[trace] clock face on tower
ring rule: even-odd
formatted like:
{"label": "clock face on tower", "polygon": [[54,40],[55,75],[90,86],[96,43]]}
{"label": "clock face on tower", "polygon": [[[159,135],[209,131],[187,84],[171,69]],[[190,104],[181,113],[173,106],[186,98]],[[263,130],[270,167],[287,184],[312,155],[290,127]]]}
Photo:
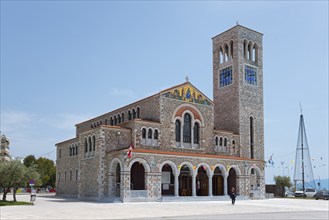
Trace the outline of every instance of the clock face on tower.
{"label": "clock face on tower", "polygon": [[251,66],[245,65],[245,83],[248,84],[257,86],[257,68],[255,68]]}
{"label": "clock face on tower", "polygon": [[223,87],[229,85],[233,83],[232,68],[231,66],[220,70],[219,73],[219,87]]}

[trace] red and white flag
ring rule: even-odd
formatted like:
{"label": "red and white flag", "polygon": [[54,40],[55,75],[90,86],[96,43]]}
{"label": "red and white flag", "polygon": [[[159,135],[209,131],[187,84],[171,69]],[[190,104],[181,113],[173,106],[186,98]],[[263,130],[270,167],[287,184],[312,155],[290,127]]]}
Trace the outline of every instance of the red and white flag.
{"label": "red and white flag", "polygon": [[132,157],[132,151],[134,147],[134,146],[132,143],[129,147],[129,148],[127,152],[127,157],[130,158]]}

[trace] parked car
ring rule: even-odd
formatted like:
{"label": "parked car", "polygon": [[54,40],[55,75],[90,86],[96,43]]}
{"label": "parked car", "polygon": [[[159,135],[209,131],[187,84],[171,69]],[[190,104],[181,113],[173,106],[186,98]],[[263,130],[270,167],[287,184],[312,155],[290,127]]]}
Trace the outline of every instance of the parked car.
{"label": "parked car", "polygon": [[294,192],[288,189],[286,189],[285,192],[285,197],[294,197]]}
{"label": "parked car", "polygon": [[317,191],[314,189],[310,188],[306,188],[305,191],[305,196],[309,198],[311,198],[315,195]]}
{"label": "parked car", "polygon": [[329,198],[329,191],[325,190],[321,190],[323,191],[319,191],[312,197],[315,198],[316,200],[321,199],[328,200]]}
{"label": "parked car", "polygon": [[316,190],[311,188],[306,188],[305,191],[301,190],[296,190],[294,194],[296,198],[297,197],[303,197],[303,198],[307,197],[311,198],[316,194]]}

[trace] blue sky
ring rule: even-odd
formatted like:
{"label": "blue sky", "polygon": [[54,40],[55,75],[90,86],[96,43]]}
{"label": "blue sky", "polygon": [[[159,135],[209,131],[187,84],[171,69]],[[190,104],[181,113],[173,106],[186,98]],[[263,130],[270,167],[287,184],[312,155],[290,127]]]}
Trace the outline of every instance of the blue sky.
{"label": "blue sky", "polygon": [[242,25],[263,33],[264,63],[265,139],[265,160],[272,155],[276,166],[266,169],[266,183],[273,183],[273,175],[293,175],[291,160],[295,159],[300,109],[299,102],[302,105],[311,157],[313,161],[315,178],[328,178],[328,1],[270,1],[182,1],[178,2],[168,1],[155,2],[150,1],[1,1],[1,132],[7,135],[11,141],[11,155],[24,157],[30,154],[55,159],[55,144],[75,136],[75,124],[123,106],[172,86],[183,83],[187,74],[191,82],[207,96],[212,98],[212,37],[236,25],[237,21]]}

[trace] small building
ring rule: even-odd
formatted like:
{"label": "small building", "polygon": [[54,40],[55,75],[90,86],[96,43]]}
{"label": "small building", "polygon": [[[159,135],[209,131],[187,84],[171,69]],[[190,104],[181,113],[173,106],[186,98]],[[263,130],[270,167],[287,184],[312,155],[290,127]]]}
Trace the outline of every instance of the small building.
{"label": "small building", "polygon": [[86,199],[100,199],[119,200],[124,202],[135,201],[160,201],[167,197],[188,197],[192,198],[201,197],[227,196],[233,186],[241,196],[265,198],[264,167],[264,129],[263,106],[263,57],[262,34],[238,24],[230,29],[212,38],[213,46],[213,101],[189,81],[179,84],[133,103],[83,122],[76,125],[76,137],[56,144],[57,150],[57,169],[56,192],[59,195],[73,196]]}
{"label": "small building", "polygon": [[10,161],[11,157],[10,156],[10,151],[9,147],[10,143],[9,139],[3,134],[0,133],[1,144],[0,151],[0,162]]}

